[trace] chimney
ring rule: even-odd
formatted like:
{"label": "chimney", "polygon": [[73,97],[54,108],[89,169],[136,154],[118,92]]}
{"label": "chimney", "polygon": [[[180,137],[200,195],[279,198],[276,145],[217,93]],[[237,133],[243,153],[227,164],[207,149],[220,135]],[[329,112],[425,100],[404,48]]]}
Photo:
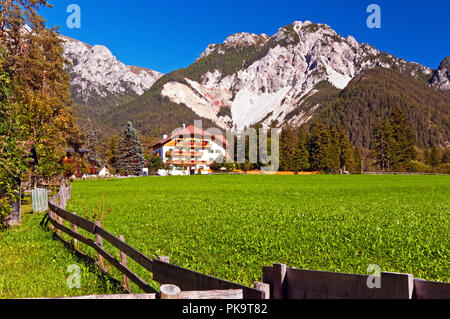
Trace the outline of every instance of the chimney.
{"label": "chimney", "polygon": [[186,125],[184,124],[182,124],[183,129],[186,128]]}

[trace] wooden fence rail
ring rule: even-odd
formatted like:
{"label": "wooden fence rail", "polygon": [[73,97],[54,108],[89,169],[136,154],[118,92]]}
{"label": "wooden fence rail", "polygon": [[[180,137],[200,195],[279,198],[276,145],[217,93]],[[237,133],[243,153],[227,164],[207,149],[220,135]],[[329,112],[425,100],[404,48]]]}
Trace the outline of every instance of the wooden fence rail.
{"label": "wooden fence rail", "polygon": [[369,288],[368,281],[372,279],[367,275],[362,275],[305,270],[288,267],[283,264],[274,264],[273,267],[263,267],[263,282],[270,285],[271,289],[271,294],[274,299],[450,299],[450,283],[436,282],[432,282],[414,278],[412,274],[407,274],[382,272],[379,281],[380,285],[377,287]]}
{"label": "wooden fence rail", "polygon": [[[100,224],[87,219],[65,210],[66,203],[70,196],[71,190],[69,186],[62,186],[58,194],[49,200],[49,221],[51,225],[58,233],[62,232],[68,235],[78,242],[86,245],[92,248],[98,253],[99,259],[99,266],[102,267],[103,259],[107,261],[124,274],[124,288],[129,291],[128,279],[134,283],[146,293],[156,293],[156,290],[128,268],[126,258],[131,258],[147,270],[153,274],[153,279],[161,283],[179,285],[183,291],[204,291],[195,293],[200,298],[204,298],[208,296],[215,298],[214,291],[225,290],[241,291],[244,299],[262,299],[266,296],[265,291],[268,291],[267,287],[259,285],[256,289],[203,274],[187,269],[170,264],[167,257],[162,257],[159,259],[151,259],[136,249],[126,243],[123,238],[118,238],[109,232],[102,228]],[[116,259],[104,250],[102,243],[104,239],[121,252],[121,261]],[[78,233],[78,228],[82,229],[95,236],[96,240],[88,238]],[[63,219],[73,226],[70,228],[63,225]],[[181,293],[180,299],[189,295]],[[237,296],[236,292],[229,296]]]}

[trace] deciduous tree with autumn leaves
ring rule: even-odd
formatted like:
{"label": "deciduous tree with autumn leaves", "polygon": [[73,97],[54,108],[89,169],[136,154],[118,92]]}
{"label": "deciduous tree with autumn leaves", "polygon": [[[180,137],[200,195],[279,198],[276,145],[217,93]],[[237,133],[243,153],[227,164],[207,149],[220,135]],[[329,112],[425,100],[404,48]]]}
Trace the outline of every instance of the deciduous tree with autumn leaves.
{"label": "deciduous tree with autumn leaves", "polygon": [[[66,145],[79,143],[80,134],[74,123],[71,111],[70,87],[70,77],[64,69],[66,61],[63,56],[63,48],[56,29],[50,29],[45,25],[45,21],[38,13],[39,9],[49,5],[46,0],[5,0],[0,5],[0,46],[1,50],[0,71],[0,117],[0,146],[1,150],[0,165],[1,187],[0,185],[1,216],[7,215],[9,208],[8,203],[17,198],[17,189],[21,181],[29,181],[33,187],[41,180],[52,178],[59,175],[62,169],[61,161]],[[28,156],[31,151],[36,155],[35,161],[29,161]]]}

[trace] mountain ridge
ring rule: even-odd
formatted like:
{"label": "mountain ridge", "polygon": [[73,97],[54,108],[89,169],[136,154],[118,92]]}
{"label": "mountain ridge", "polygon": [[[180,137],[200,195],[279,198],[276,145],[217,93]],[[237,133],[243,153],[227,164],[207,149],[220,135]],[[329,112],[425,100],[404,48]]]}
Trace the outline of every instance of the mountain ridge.
{"label": "mountain ridge", "polygon": [[[436,71],[414,62],[410,62],[378,50],[369,44],[359,43],[351,36],[344,38],[326,24],[297,21],[290,25],[282,27],[272,36],[242,32],[230,35],[221,44],[210,44],[198,58],[189,66],[163,75],[158,73],[153,77],[148,89],[113,92],[110,106],[98,109],[97,117],[103,126],[116,130],[124,125],[125,121],[132,120],[143,134],[157,136],[168,132],[184,123],[190,123],[195,119],[201,119],[210,125],[238,131],[257,123],[267,127],[274,123],[281,125],[287,121],[291,121],[296,125],[302,125],[314,118],[321,105],[303,105],[304,101],[312,102],[308,97],[318,100],[315,91],[333,92],[332,96],[321,92],[324,97],[330,98],[345,88],[357,76],[367,70],[377,68],[385,68],[397,71],[443,92],[450,92],[450,77],[447,57]],[[104,49],[98,49],[100,56],[111,57]],[[319,85],[325,81],[331,83],[334,89],[326,85]],[[135,67],[134,71],[138,71],[140,67]]]}

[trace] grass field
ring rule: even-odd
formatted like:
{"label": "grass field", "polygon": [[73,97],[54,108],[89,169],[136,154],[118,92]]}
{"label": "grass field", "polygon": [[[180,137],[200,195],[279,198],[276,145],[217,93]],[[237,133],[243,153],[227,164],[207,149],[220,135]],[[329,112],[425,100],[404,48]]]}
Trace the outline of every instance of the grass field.
{"label": "grass field", "polygon": [[[235,176],[199,176],[158,178],[154,177],[116,180],[83,181],[73,183],[73,197],[67,209],[91,217],[91,212],[104,201],[105,209],[112,209],[102,226],[116,235],[124,234],[127,242],[149,256],[160,255],[169,256],[172,263],[221,278],[249,285],[262,277],[261,266],[283,263],[298,268],[365,274],[369,264],[378,264],[382,271],[412,273],[417,278],[450,282],[450,214],[449,210],[450,178],[446,176]],[[130,267],[148,281],[149,274],[132,262]],[[108,251],[117,251],[110,247]]]}
{"label": "grass field", "polygon": [[[50,231],[45,231],[39,226],[45,214],[31,214],[31,205],[27,204],[21,207],[24,213],[22,217],[22,225],[6,231],[0,231],[0,298],[58,297],[108,293],[123,292],[110,278],[101,274],[95,265],[87,260],[77,257],[59,241],[55,240]],[[67,272],[67,267],[72,264],[77,264],[81,269],[81,289],[70,289],[67,285],[67,280],[71,273]]]}

